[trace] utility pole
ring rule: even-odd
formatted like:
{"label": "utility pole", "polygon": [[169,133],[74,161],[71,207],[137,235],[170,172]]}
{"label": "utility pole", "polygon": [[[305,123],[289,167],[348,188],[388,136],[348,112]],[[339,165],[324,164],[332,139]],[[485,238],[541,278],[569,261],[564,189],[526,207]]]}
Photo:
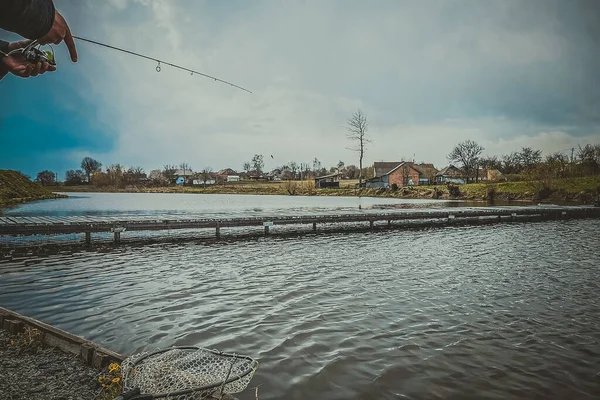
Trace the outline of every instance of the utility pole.
{"label": "utility pole", "polygon": [[574,161],[574,146],[571,150],[571,163],[575,162]]}

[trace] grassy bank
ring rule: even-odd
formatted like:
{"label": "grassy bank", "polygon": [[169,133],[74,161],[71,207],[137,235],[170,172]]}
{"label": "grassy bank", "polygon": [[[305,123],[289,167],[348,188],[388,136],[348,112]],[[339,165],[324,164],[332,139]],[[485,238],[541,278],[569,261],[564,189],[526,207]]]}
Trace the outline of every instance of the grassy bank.
{"label": "grassy bank", "polygon": [[153,193],[190,193],[223,194],[272,195],[338,196],[360,196],[425,199],[437,198],[445,199],[515,201],[569,201],[589,204],[600,195],[600,176],[586,177],[554,180],[546,192],[541,197],[537,185],[530,182],[476,183],[458,186],[459,192],[450,193],[446,186],[427,186],[408,188],[401,188],[396,191],[381,189],[355,189],[356,181],[342,181],[340,189],[316,189],[312,181],[268,182],[242,182],[203,187],[181,187],[177,186],[159,187],[128,187],[124,188],[81,186],[68,186],[60,189],[65,191],[84,192],[130,192]]}
{"label": "grassy bank", "polygon": [[26,202],[31,201],[56,198],[66,196],[55,194],[45,187],[32,181],[18,171],[8,170],[0,170],[0,208]]}

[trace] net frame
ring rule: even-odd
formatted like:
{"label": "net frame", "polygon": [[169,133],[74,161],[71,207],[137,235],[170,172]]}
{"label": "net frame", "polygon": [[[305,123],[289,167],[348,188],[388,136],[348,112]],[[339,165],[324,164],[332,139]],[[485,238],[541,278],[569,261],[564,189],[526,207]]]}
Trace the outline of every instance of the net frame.
{"label": "net frame", "polygon": [[[130,379],[130,373],[150,358],[159,355],[175,350],[190,351],[199,351],[211,353],[216,356],[231,359],[229,371],[226,378],[207,385],[178,390],[170,392],[156,393],[144,393],[142,390],[142,394],[150,394],[154,398],[176,398],[179,396],[183,396],[199,394],[204,395],[209,394],[213,391],[219,389],[223,392],[226,385],[242,379],[255,372],[259,365],[258,361],[249,356],[245,356],[232,353],[228,353],[217,350],[194,346],[175,346],[158,350],[140,356],[135,360],[136,354],[128,359],[135,359],[133,362],[129,363],[125,360],[122,366],[124,390],[130,391],[137,387],[129,387]],[[247,368],[240,373],[231,376],[233,365],[236,360],[243,360],[247,361]],[[251,380],[251,376],[246,384]]]}

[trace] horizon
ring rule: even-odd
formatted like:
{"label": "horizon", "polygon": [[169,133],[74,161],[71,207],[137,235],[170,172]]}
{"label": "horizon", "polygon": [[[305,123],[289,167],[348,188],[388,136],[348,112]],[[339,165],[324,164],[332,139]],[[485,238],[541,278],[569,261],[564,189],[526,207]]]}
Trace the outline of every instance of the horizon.
{"label": "horizon", "polygon": [[[255,154],[264,154],[266,171],[293,161],[310,163],[317,157],[324,166],[358,164],[358,157],[346,149],[352,144],[346,137],[346,122],[358,108],[366,112],[372,144],[366,149],[364,166],[372,166],[374,162],[408,160],[434,164],[438,170],[450,164],[446,156],[458,142],[471,139],[485,147],[484,155],[502,155],[528,147],[542,150],[545,155],[600,142],[600,82],[595,75],[600,68],[600,28],[597,2],[581,0],[567,4],[560,1],[493,1],[485,3],[463,0],[450,3],[403,1],[385,1],[374,4],[340,2],[227,3],[180,1],[111,0],[103,3],[56,0],[56,7],[66,17],[74,34],[158,58],[206,73],[252,90],[252,94],[166,66],[158,74],[153,63],[77,40],[79,63],[71,64],[64,45],[55,46],[59,70],[33,79],[4,78],[0,86],[5,95],[0,98],[0,168],[20,170],[33,178],[43,169],[61,173],[78,168],[82,158],[89,155],[107,165],[142,166],[147,173],[166,164],[187,162],[197,171],[209,166],[215,171],[229,167],[237,171]],[[18,36],[1,31],[0,38],[14,41]]]}

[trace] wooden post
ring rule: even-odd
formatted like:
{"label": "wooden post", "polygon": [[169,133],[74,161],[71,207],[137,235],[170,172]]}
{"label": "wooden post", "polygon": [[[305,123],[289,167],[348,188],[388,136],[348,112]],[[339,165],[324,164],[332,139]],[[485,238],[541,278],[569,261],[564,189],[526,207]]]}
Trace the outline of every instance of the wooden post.
{"label": "wooden post", "polygon": [[390,226],[391,228],[391,220],[388,219],[387,224],[389,229]]}
{"label": "wooden post", "polygon": [[264,230],[265,236],[268,236],[269,234],[269,226],[264,226]]}
{"label": "wooden post", "polygon": [[120,241],[120,233],[119,231],[115,231],[114,234],[114,241],[115,243],[119,243]]}
{"label": "wooden post", "polygon": [[85,241],[87,245],[91,244],[91,232],[87,231],[89,232],[85,232]]}
{"label": "wooden post", "polygon": [[220,235],[220,223],[221,222],[217,221],[216,226],[216,236],[217,240],[219,240],[221,236]]}
{"label": "wooden post", "polygon": [[374,221],[372,220],[368,221],[370,222],[370,230],[373,231],[374,229]]}
{"label": "wooden post", "polygon": [[312,230],[315,231],[317,230],[317,223],[315,222],[313,222],[313,226]]}

